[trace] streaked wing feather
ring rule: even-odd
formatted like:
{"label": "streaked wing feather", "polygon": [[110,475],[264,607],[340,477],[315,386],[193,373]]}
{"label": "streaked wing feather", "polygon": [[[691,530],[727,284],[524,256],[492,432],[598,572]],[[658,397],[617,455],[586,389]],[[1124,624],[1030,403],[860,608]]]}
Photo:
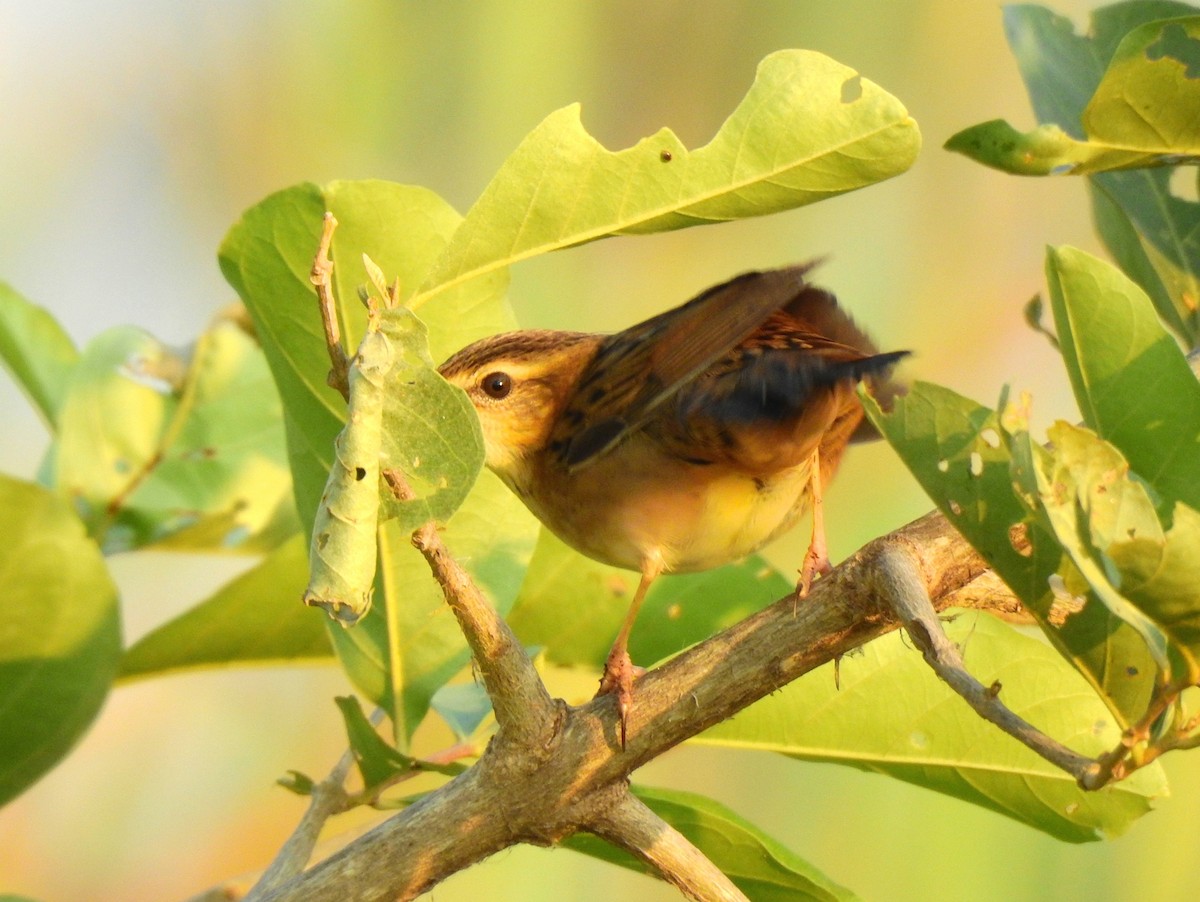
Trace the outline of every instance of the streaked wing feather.
{"label": "streaked wing feather", "polygon": [[631,431],[640,427],[653,411],[688,382],[712,366],[764,323],[769,317],[805,292],[804,274],[813,266],[809,264],[771,271],[747,273],[709,289],[684,305],[609,337],[584,374],[553,431],[551,442],[564,462],[573,469],[604,453]]}

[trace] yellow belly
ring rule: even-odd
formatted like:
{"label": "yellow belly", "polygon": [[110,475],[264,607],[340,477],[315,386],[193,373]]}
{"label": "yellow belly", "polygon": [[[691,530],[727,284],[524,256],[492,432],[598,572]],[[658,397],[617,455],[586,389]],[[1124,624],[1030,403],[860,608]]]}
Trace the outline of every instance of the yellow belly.
{"label": "yellow belly", "polygon": [[598,561],[639,571],[647,560],[662,559],[665,571],[682,572],[705,570],[745,557],[793,526],[807,505],[809,463],[758,478],[720,465],[693,464],[664,456],[652,442],[633,439],[575,473],[541,473],[541,478],[513,486],[540,520],[567,543]]}

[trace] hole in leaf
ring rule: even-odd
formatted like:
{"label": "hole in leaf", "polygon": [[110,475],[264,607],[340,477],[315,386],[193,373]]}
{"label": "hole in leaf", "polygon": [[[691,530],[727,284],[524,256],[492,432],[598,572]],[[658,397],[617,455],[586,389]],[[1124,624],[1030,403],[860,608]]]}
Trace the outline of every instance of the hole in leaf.
{"label": "hole in leaf", "polygon": [[1171,24],[1164,27],[1157,40],[1146,48],[1145,53],[1147,59],[1154,62],[1164,59],[1170,59],[1185,66],[1185,77],[1192,79],[1200,77],[1200,41],[1188,35],[1182,25]]}
{"label": "hole in leaf", "polygon": [[1008,536],[1010,544],[1015,551],[1023,557],[1030,557],[1032,554],[1032,549],[1030,541],[1028,537],[1027,527],[1025,523],[1018,523],[1011,526],[1008,531]]}
{"label": "hole in leaf", "polygon": [[1168,189],[1171,196],[1183,201],[1193,203],[1200,203],[1200,177],[1195,166],[1178,166],[1172,168],[1168,183]]}
{"label": "hole in leaf", "polygon": [[841,96],[840,98],[842,103],[852,103],[860,99],[862,94],[861,76],[856,75],[843,82],[841,89]]}
{"label": "hole in leaf", "polygon": [[1064,578],[1058,572],[1049,576],[1047,581],[1053,597],[1047,619],[1055,626],[1061,626],[1072,615],[1082,610],[1088,600],[1083,596],[1076,595],[1067,588]]}
{"label": "hole in leaf", "polygon": [[362,467],[355,467],[355,477],[356,481],[360,481],[364,479],[366,475],[366,470]]}

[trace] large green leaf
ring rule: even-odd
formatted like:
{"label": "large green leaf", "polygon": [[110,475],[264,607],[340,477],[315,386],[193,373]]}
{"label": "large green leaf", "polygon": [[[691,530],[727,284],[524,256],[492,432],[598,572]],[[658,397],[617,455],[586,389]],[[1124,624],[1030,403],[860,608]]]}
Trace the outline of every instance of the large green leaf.
{"label": "large green leaf", "polygon": [[[1031,465],[1012,456],[1013,439],[995,412],[938,385],[915,383],[907,394],[896,399],[892,410],[885,414],[869,396],[863,396],[868,414],[942,512],[988,562],[1040,622],[1050,639],[1108,701],[1123,726],[1136,721],[1144,711],[1153,686],[1155,666],[1140,636],[1101,604],[1088,604],[1064,622],[1060,616],[1063,592],[1087,597],[1089,589],[1051,531],[1037,514],[1036,487]],[[1023,496],[1014,493],[1014,482],[1023,489]]]}
{"label": "large green leaf", "polygon": [[[353,353],[365,328],[365,311],[357,299],[358,288],[372,282],[362,259],[366,253],[389,278],[399,279],[402,301],[429,270],[462,218],[436,195],[426,189],[377,181],[300,184],[271,196],[246,212],[226,237],[219,254],[222,270],[249,308],[286,409],[287,431],[298,509],[309,530],[332,461],[333,441],[345,418],[345,403],[326,383],[329,361],[310,272],[326,210],[334,214],[339,224],[332,241],[333,277],[344,348]],[[421,310],[433,359],[438,361],[469,342],[516,325],[504,296],[508,274],[500,270],[468,283]]]}
{"label": "large green leaf", "polygon": [[0,515],[5,523],[4,542],[0,544],[0,585],[4,585],[6,613],[0,626],[0,765],[0,804],[8,801],[40,777],[70,750],[98,712],[116,671],[121,645],[116,591],[96,544],[86,535],[79,520],[66,503],[43,488],[0,476]]}
{"label": "large green leaf", "polygon": [[[692,793],[634,785],[633,793],[665,821],[681,833],[724,873],[753,902],[849,902],[859,897],[835,883],[780,843],[731,810],[710,798]],[[649,866],[627,853],[589,834],[577,834],[561,843],[565,847],[633,870],[650,873]]]}
{"label": "large green leaf", "polygon": [[150,632],[127,651],[121,661],[119,677],[127,681],[184,670],[228,666],[329,661],[333,658],[322,612],[304,606],[300,600],[307,578],[306,542],[297,533],[251,569],[219,589],[215,594],[190,610]]}
{"label": "large green leaf", "polygon": [[1162,508],[1168,512],[1176,500],[1200,509],[1200,385],[1172,337],[1163,329],[1147,296],[1116,268],[1076,249],[1065,247],[1048,250],[1046,269],[1059,340],[1075,394],[1086,423],[1119,448],[1138,475],[1151,484],[1160,496]]}
{"label": "large green leaf", "polygon": [[[881,773],[963,799],[1007,815],[1067,841],[1082,842],[1118,835],[1167,791],[1164,774],[1153,765],[1095,794],[1078,789],[1071,777],[977,715],[934,674],[899,632],[867,644],[862,653],[841,660],[839,689],[828,666],[816,670],[693,740],[730,747],[773,751],[808,760],[827,761]],[[1056,739],[1088,756],[1115,746],[1123,730],[1089,688],[1053,649],[983,614],[964,612],[946,626],[950,637],[962,647],[968,670],[985,685],[998,683],[1004,704]]]}
{"label": "large green leaf", "polygon": [[130,327],[113,328],[90,343],[74,367],[59,416],[59,434],[52,452],[54,486],[75,503],[93,535],[111,552],[149,546],[247,552],[268,550],[296,529],[284,452],[280,406],[262,355],[252,338],[231,320],[220,320],[201,336],[186,361],[147,334]]}
{"label": "large green leaf", "polygon": [[[635,573],[595,562],[574,551],[547,531],[543,530],[509,622],[524,644],[545,647],[548,661],[565,665],[601,666],[630,604],[639,579]],[[795,588],[763,560],[754,555],[742,562],[701,573],[664,576],[652,585],[630,640],[631,656],[641,664],[650,665],[743,619]]]}
{"label": "large green leaf", "polygon": [[[1098,214],[1097,225],[1112,254],[1152,297],[1160,314],[1190,344],[1194,344],[1200,328],[1194,297],[1200,296],[1200,204],[1177,196],[1171,189],[1170,167],[1096,174],[1088,182]],[[1131,31],[1154,21],[1196,15],[1196,7],[1163,0],[1136,0],[1096,9],[1088,35],[1075,34],[1071,21],[1036,5],[1015,5],[1004,8],[1005,29],[1039,122],[1056,124],[1075,138],[1084,138],[1083,121],[1085,112],[1121,42]],[[1148,278],[1144,267],[1148,260],[1158,272],[1158,278]],[[1139,261],[1137,269],[1127,266],[1129,260]]]}
{"label": "large green leaf", "polygon": [[[329,363],[310,273],[326,209],[340,222],[333,239],[334,281],[344,339],[352,351],[362,333],[366,315],[356,299],[358,287],[373,281],[361,257],[365,252],[386,276],[399,278],[401,301],[408,297],[445,246],[461,219],[446,203],[428,190],[381,182],[336,182],[327,186],[301,185],[278,193],[248,211],[228,235],[221,249],[221,268],[250,309],[284,402],[297,504],[310,528],[344,416],[344,402],[324,382]],[[348,672],[365,694],[392,714],[399,743],[405,743],[425,713],[434,690],[467,662],[465,643],[422,558],[411,548],[406,531],[393,522],[384,523],[379,532],[380,562],[373,610],[353,629],[332,631],[334,646]],[[510,608],[536,534],[535,520],[491,476],[483,477],[445,529],[444,536],[500,610]],[[430,352],[414,346],[412,357],[425,360],[419,379],[440,380],[427,364],[484,335],[514,327],[504,293],[507,274],[497,271],[461,284],[421,310]],[[452,480],[459,491],[470,484],[445,449],[478,439],[477,424],[443,403],[437,420],[411,386],[393,385],[395,419],[384,418],[389,441],[417,429],[437,445],[426,454],[413,447],[408,453],[423,460],[420,470],[431,491]]]}
{"label": "large green leaf", "polygon": [[6,283],[0,282],[0,359],[9,369],[17,383],[28,396],[51,430],[56,427],[59,413],[71,373],[78,358],[78,351],[63,329],[49,313],[27,301]]}
{"label": "large green leaf", "polygon": [[907,170],[921,146],[918,128],[899,101],[851,69],[812,51],[784,50],[763,59],[749,93],[709,144],[692,151],[666,128],[623,151],[609,152],[582,128],[578,104],[554,112],[525,138],[492,180],[421,287],[420,304],[472,278],[537,254],[617,234],[649,233],[778,212],[872,184]]}

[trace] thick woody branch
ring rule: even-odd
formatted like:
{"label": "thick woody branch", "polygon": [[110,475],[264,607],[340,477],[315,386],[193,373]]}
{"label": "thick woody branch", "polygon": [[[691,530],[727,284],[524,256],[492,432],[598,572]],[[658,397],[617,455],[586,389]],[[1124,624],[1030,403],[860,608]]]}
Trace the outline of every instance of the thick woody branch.
{"label": "thick woody branch", "polygon": [[[617,744],[617,719],[614,699],[607,695],[574,709],[537,700],[542,693],[531,692],[541,727],[501,731],[475,767],[357,839],[354,843],[266,897],[272,900],[338,900],[350,885],[362,899],[410,898],[460,869],[517,842],[551,844],[594,823],[624,789],[630,772],[672,747],[736,713],[808,671],[899,625],[898,617],[876,596],[876,571],[892,546],[915,556],[915,578],[937,611],[948,607],[955,592],[985,573],[985,564],[940,515],[932,513],[890,535],[875,540],[814,586],[809,598],[797,607],[790,596],[676,657],[638,679],[626,750]],[[503,685],[524,685],[525,654],[488,629],[471,643],[484,662],[484,676],[498,706],[516,707],[501,697]],[[691,880],[682,856],[659,854],[644,843],[627,837],[624,841],[677,886]],[[444,580],[452,594],[461,593],[456,580]],[[518,733],[538,740],[518,742]],[[504,715],[521,721],[519,712]]]}
{"label": "thick woody branch", "polygon": [[701,902],[748,902],[747,897],[695,846],[636,797],[626,790],[612,807],[604,810],[584,827],[590,832],[633,854],[650,865],[668,881],[675,885],[686,898]]}

